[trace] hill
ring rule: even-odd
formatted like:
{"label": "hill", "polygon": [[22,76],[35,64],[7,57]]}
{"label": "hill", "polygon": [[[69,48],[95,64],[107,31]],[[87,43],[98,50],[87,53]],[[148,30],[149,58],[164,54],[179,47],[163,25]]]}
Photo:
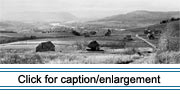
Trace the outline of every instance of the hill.
{"label": "hill", "polygon": [[114,25],[118,25],[122,28],[131,28],[144,27],[150,25],[156,24],[165,19],[167,19],[173,17],[180,17],[179,13],[180,13],[179,11],[166,12],[162,12],[146,11],[135,11],[133,12],[132,12],[125,14],[116,15],[108,17],[94,21],[90,21],[89,23],[94,24],[103,24],[107,25],[105,24]]}
{"label": "hill", "polygon": [[36,28],[38,27],[34,24],[34,25],[30,23],[26,23],[15,21],[3,21],[1,22],[0,23],[0,31],[9,31],[20,32],[24,30],[27,31],[31,31]]}
{"label": "hill", "polygon": [[59,22],[72,21],[77,19],[78,18],[73,15],[67,12],[20,12],[18,13],[10,13],[2,14],[2,18],[1,19],[10,21],[14,21],[29,22],[50,22],[54,21]]}

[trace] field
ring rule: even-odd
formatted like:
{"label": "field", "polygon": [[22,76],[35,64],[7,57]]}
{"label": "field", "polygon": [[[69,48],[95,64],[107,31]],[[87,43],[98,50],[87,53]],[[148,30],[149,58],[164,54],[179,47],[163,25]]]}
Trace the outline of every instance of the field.
{"label": "field", "polygon": [[[96,35],[93,35],[89,37],[81,36],[75,36],[70,32],[66,32],[62,31],[45,33],[39,32],[16,32],[18,33],[10,32],[0,32],[0,63],[3,64],[154,64],[161,63],[158,61],[163,61],[164,59],[174,57],[176,61],[168,59],[167,65],[169,63],[178,62],[176,58],[179,56],[179,52],[175,53],[176,52],[168,52],[173,55],[169,56],[164,56],[162,53],[157,55],[153,48],[146,43],[142,40],[136,37],[137,33],[141,37],[147,40],[158,48],[159,40],[160,36],[156,36],[155,35],[156,39],[150,40],[144,35],[143,30],[148,27],[143,28],[139,28],[126,30],[113,30],[111,36],[104,36],[104,33],[108,31],[105,29],[99,29]],[[55,46],[55,52],[36,52],[36,48],[41,42],[51,41]],[[88,47],[87,46],[92,40],[96,40],[100,45],[100,49],[104,51],[87,51]],[[126,41],[122,40],[128,35],[131,35],[133,40],[131,41]],[[160,26],[155,25],[148,28],[165,28],[161,24]],[[87,30],[95,30],[90,28]]]}
{"label": "field", "polygon": [[[137,39],[136,40],[134,36],[135,41],[129,42],[126,43],[125,47],[122,47],[122,41],[121,41],[125,35],[120,34],[118,35],[116,31],[112,36],[104,37],[106,36],[100,35],[90,37],[78,36],[69,36],[67,35],[66,37],[60,33],[58,33],[59,35],[51,33],[52,34],[36,34],[36,39],[30,39],[13,42],[1,44],[0,45],[1,51],[0,49],[1,57],[1,63],[32,63],[34,64],[35,61],[22,61],[28,58],[25,57],[39,58],[40,60],[35,62],[49,64],[63,64],[93,64],[95,63],[100,64],[127,64],[135,62],[137,59],[144,58],[136,54],[136,50],[140,51],[140,47],[143,49],[148,49],[152,50],[147,44],[140,40]],[[46,42],[44,41],[51,41],[55,44],[56,48],[56,52],[49,52],[37,53],[35,52],[36,46],[42,42]],[[93,40],[94,40],[98,41],[101,46],[101,49],[105,51],[103,52],[90,52],[86,51],[88,43]],[[21,38],[17,36],[21,34],[13,34],[14,38]],[[12,60],[12,57],[15,58],[15,62],[14,61],[8,61],[11,57],[11,60]],[[11,36],[13,35],[7,33],[6,35]],[[4,35],[5,37],[5,33],[3,33]]]}

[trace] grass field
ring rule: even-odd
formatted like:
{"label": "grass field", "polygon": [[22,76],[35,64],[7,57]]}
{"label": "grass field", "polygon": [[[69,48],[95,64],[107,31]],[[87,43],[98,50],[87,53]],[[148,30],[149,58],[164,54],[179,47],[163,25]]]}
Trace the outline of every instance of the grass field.
{"label": "grass field", "polygon": [[[120,35],[115,34],[111,36],[107,37],[100,35],[95,36],[86,38],[82,36],[78,37],[74,36],[62,37],[60,37],[65,35],[50,34],[45,35],[42,35],[37,37],[37,39],[25,40],[14,42],[7,43],[3,44],[0,44],[0,54],[4,56],[1,56],[1,63],[14,63],[12,62],[19,63],[25,63],[35,64],[32,62],[36,62],[42,64],[92,64],[96,64],[94,63],[101,64],[128,64],[133,62],[137,59],[143,58],[139,56],[135,53],[131,53],[132,48],[147,47],[145,48],[149,49],[146,44],[139,40],[135,39],[135,41],[129,42],[126,43],[125,48],[121,47],[122,40],[125,35]],[[55,44],[56,48],[56,52],[50,52],[36,53],[35,50],[36,47],[40,42],[51,41]],[[89,52],[85,50],[88,43],[93,40],[94,40],[98,41],[101,46],[101,49],[105,51],[103,52]],[[79,44],[83,46],[84,47],[79,48]],[[19,37],[18,36],[18,35],[13,34],[13,36]],[[8,38],[12,34],[7,34],[5,35],[9,35]],[[30,59],[34,59],[36,61],[34,61]],[[13,61],[8,61],[8,60],[12,60]],[[14,60],[11,58],[15,58]],[[31,58],[26,58],[29,57]]]}
{"label": "grass field", "polygon": [[[139,29],[120,31],[113,31],[111,35],[112,36],[104,36],[105,31],[99,32],[95,35],[89,37],[79,36],[75,36],[72,34],[68,32],[64,32],[42,33],[36,33],[38,32],[30,33],[0,33],[0,63],[3,64],[164,64],[162,63],[169,64],[175,63],[180,60],[179,59],[179,52],[164,52],[160,54],[153,52],[153,49],[148,44],[141,40],[135,37],[136,34],[146,39],[150,42],[156,46],[158,46],[159,41],[158,39],[152,40],[148,40],[146,36],[144,35],[143,34],[142,28],[137,28]],[[52,41],[52,42],[55,46],[55,52],[45,52],[37,53],[35,52],[36,48],[41,42],[45,42],[46,41]],[[99,51],[92,52],[86,51],[88,43],[94,40],[95,40],[100,44],[102,52],[97,52]],[[123,38],[127,35],[131,35],[133,39],[133,41],[123,41]],[[158,28],[155,26],[151,26],[151,28],[155,27]],[[148,53],[148,52],[152,52],[153,53]]]}

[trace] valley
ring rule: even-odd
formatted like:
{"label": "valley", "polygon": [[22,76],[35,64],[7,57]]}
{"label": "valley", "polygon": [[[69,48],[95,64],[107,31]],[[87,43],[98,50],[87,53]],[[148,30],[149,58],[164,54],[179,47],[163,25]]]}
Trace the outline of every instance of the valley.
{"label": "valley", "polygon": [[[170,23],[161,24],[160,22],[167,19],[173,15],[177,16],[177,12],[163,13],[148,12],[146,11],[138,11],[126,14],[127,18],[123,15],[119,17],[115,16],[95,21],[88,21],[84,23],[78,22],[69,23],[59,22],[39,22],[34,23],[6,21],[0,23],[0,56],[1,58],[0,63],[5,64],[158,64],[157,59],[156,61],[157,53],[153,47],[141,39],[142,38],[145,40],[146,40],[157,47],[159,47],[160,39],[162,34],[166,31],[166,26]],[[55,46],[55,51],[40,52],[36,52],[36,47],[43,42],[48,42],[46,41],[51,41]],[[93,41],[97,41],[100,46],[100,51],[88,51],[89,47],[87,46]],[[161,32],[161,34],[153,34],[154,39],[149,39],[145,33],[145,30],[149,30],[152,32]],[[109,31],[111,32],[109,36],[104,35]],[[169,22],[178,24],[180,21]],[[151,14],[151,16],[146,18],[144,16]],[[173,61],[169,62],[167,63],[178,63]],[[173,54],[179,54],[179,52],[175,53],[170,53]],[[160,15],[159,19],[156,15]],[[167,15],[161,17],[162,15]],[[140,37],[138,39],[137,35]]]}

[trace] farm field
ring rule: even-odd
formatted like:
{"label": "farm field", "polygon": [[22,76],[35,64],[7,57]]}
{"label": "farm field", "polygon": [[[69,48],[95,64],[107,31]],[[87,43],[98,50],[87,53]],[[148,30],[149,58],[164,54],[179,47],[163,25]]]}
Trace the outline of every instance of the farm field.
{"label": "farm field", "polygon": [[[11,63],[15,61],[5,61],[13,57],[17,59],[17,63],[33,63],[33,61],[31,62],[27,62],[21,61],[26,57],[24,56],[32,55],[28,57],[34,57],[32,56],[38,57],[40,58],[39,63],[48,64],[100,64],[129,64],[134,63],[139,59],[145,58],[141,56],[140,56],[135,52],[136,50],[141,51],[150,50],[151,52],[152,48],[151,47],[147,47],[149,46],[141,40],[139,40],[134,37],[133,36],[134,40],[135,41],[127,42],[125,48],[121,46],[122,42],[121,40],[122,40],[125,35],[117,35],[117,31],[116,34],[112,34],[112,36],[105,37],[101,35],[94,36],[90,37],[76,36],[71,36],[63,37],[59,35],[55,34],[47,34],[39,35],[37,39],[33,39],[20,41],[12,42],[10,43],[0,44],[0,53],[5,55],[1,57],[1,63],[5,63],[9,62]],[[51,41],[55,46],[55,52],[48,52],[36,53],[35,50],[38,45],[42,42],[46,42],[47,41]],[[92,52],[86,51],[88,43],[93,40],[96,40],[101,45],[101,49],[105,51],[102,52]],[[19,37],[18,36],[18,35],[13,34],[13,36]],[[151,54],[146,54],[147,57]],[[9,36],[11,35],[9,34],[5,34]],[[18,56],[20,57],[15,57]]]}

